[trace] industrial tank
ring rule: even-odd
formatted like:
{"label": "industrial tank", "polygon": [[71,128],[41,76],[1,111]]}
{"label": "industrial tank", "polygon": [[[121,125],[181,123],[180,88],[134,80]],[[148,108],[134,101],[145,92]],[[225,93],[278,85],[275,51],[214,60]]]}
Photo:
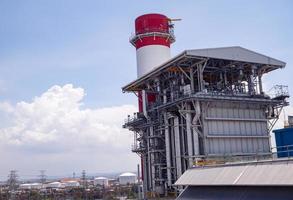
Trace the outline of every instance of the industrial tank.
{"label": "industrial tank", "polygon": [[136,174],[132,173],[131,173],[127,172],[129,173],[124,173],[119,176],[119,184],[124,185],[131,184],[135,184],[137,179],[137,178]]}
{"label": "industrial tank", "polygon": [[278,129],[273,131],[275,135],[276,144],[277,154],[278,157],[288,157],[288,156],[292,157],[293,155],[293,127],[287,127],[289,128]]}
{"label": "industrial tank", "polygon": [[95,186],[99,185],[104,187],[108,187],[109,185],[109,179],[105,177],[98,177],[94,179],[94,184]]}

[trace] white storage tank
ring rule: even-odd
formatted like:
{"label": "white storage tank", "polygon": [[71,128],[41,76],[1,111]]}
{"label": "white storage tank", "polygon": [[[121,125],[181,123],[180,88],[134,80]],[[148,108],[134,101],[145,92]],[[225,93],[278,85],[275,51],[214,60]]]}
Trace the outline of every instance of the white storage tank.
{"label": "white storage tank", "polygon": [[119,176],[119,184],[123,185],[130,184],[135,184],[137,180],[137,176],[136,174],[127,172],[128,173],[124,173]]}
{"label": "white storage tank", "polygon": [[46,186],[46,188],[61,188],[62,186],[63,185],[59,182],[50,182],[52,183],[48,183]]}
{"label": "white storage tank", "polygon": [[64,187],[69,188],[75,188],[80,186],[80,183],[77,181],[72,180],[70,181],[66,181],[62,183]]}
{"label": "white storage tank", "polygon": [[94,179],[94,185],[96,186],[100,185],[101,186],[108,187],[109,185],[109,179],[105,177],[98,177]]}
{"label": "white storage tank", "polygon": [[31,189],[42,189],[43,188],[43,184],[41,183],[32,183],[31,185]]}
{"label": "white storage tank", "polygon": [[35,190],[42,189],[43,188],[43,184],[39,183],[24,183],[26,184],[21,184],[20,183],[19,188],[24,190],[33,189],[37,189]]}
{"label": "white storage tank", "polygon": [[25,190],[31,189],[31,184],[29,183],[23,183],[25,184],[21,184],[20,183],[19,188]]}

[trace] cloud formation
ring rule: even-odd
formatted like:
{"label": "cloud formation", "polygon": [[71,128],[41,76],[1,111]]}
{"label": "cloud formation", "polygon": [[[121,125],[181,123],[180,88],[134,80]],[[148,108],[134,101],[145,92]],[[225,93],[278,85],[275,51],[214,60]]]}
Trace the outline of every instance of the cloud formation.
{"label": "cloud formation", "polygon": [[[137,108],[132,105],[126,105],[94,109],[84,108],[83,100],[86,95],[84,89],[75,87],[70,84],[62,86],[55,85],[39,96],[34,98],[31,102],[19,102],[15,105],[5,102],[0,102],[0,118],[1,122],[0,129],[0,156],[5,162],[0,165],[0,177],[6,178],[6,173],[12,169],[16,169],[23,173],[37,173],[41,169],[46,169],[49,174],[69,174],[74,171],[79,172],[83,169],[93,172],[130,171],[135,169],[139,157],[129,151],[133,140],[132,133],[122,128],[123,121],[127,115],[135,112]],[[278,122],[274,128],[282,128],[284,123],[284,114],[282,113]],[[285,115],[293,115],[293,107],[288,106],[285,110]]]}
{"label": "cloud formation", "polygon": [[[39,96],[34,98],[31,102],[20,102],[15,105],[12,105],[6,102],[0,102],[0,108],[1,118],[5,119],[5,124],[0,127],[0,148],[5,150],[8,153],[25,156],[30,160],[30,156],[36,158],[47,157],[49,163],[54,161],[49,159],[53,156],[55,158],[54,162],[57,162],[55,168],[62,168],[62,166],[58,166],[58,158],[56,161],[56,156],[60,157],[60,163],[66,161],[71,162],[73,157],[78,162],[82,163],[85,159],[89,159],[94,155],[99,162],[93,161],[92,169],[112,171],[119,170],[118,164],[121,164],[121,170],[129,168],[135,169],[136,156],[130,152],[130,147],[133,140],[130,132],[122,128],[123,121],[127,115],[135,112],[136,107],[132,105],[125,105],[112,107],[93,109],[83,108],[82,100],[85,96],[85,91],[81,88],[77,88],[70,84],[62,86],[55,85]],[[114,162],[117,156],[124,156],[127,160],[130,156],[132,162],[120,163]],[[15,159],[6,167],[15,168],[20,165]],[[42,159],[42,165],[36,165],[40,167],[46,165]],[[86,169],[88,167],[80,165]],[[110,160],[102,160],[107,158]],[[34,161],[38,163],[38,159]],[[111,160],[112,164],[108,162]]]}

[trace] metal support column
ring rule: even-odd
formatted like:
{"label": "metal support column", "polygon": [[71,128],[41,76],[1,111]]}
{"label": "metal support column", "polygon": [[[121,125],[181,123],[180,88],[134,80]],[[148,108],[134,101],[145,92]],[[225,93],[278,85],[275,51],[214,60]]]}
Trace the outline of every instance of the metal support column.
{"label": "metal support column", "polygon": [[145,91],[146,90],[142,90],[142,98],[143,108],[143,112],[146,118],[148,118],[147,107],[147,95]]}
{"label": "metal support column", "polygon": [[198,125],[198,121],[200,117],[200,105],[198,101],[197,100],[194,104],[195,110],[195,115],[192,121],[192,123],[193,129],[192,127],[193,133],[194,150],[194,154],[195,156],[200,154],[199,147],[199,137],[200,133],[199,135]]}
{"label": "metal support column", "polygon": [[190,78],[191,92],[192,94],[195,93],[194,78],[194,70],[192,66],[190,69]]}
{"label": "metal support column", "polygon": [[179,178],[182,174],[181,156],[181,149],[180,140],[179,119],[177,115],[175,118],[174,116],[174,129],[175,145],[175,150],[176,162],[177,178]]}
{"label": "metal support column", "polygon": [[192,131],[191,126],[192,120],[190,109],[191,111],[190,105],[187,105],[186,120],[186,129],[187,137],[187,141],[188,157],[189,155],[188,160],[189,166],[188,166],[189,168],[192,167],[193,163],[193,157],[192,159],[193,154],[193,150],[192,135]]}
{"label": "metal support column", "polygon": [[198,91],[202,91],[204,89],[203,78],[202,64],[198,64],[197,66],[197,70],[198,82]]}
{"label": "metal support column", "polygon": [[259,94],[263,94],[263,90],[262,81],[262,77],[261,73],[258,77],[259,93]]}
{"label": "metal support column", "polygon": [[171,160],[170,147],[170,139],[168,121],[168,117],[166,111],[164,114],[165,133],[165,141],[166,153],[166,157],[167,173],[167,185],[170,187],[172,185],[171,174],[171,162],[170,158]]}
{"label": "metal support column", "polygon": [[147,131],[147,152],[148,168],[148,188],[151,189],[152,187],[152,178],[151,173],[152,175],[151,164],[152,163],[151,156],[151,148],[149,131]]}
{"label": "metal support column", "polygon": [[[155,168],[154,164],[155,160],[154,150],[152,153],[153,148],[155,144],[154,145],[154,141],[152,141],[151,143],[150,141],[151,149],[152,149],[150,154],[151,158],[151,172],[152,188],[154,192],[155,190]],[[153,126],[150,126],[150,135],[152,139],[154,135],[154,133]]]}
{"label": "metal support column", "polygon": [[143,166],[143,172],[142,170],[143,176],[143,191],[144,195],[146,193],[148,189],[147,190],[148,186],[148,178],[147,173],[148,175],[147,170],[147,160],[145,154],[142,154]]}

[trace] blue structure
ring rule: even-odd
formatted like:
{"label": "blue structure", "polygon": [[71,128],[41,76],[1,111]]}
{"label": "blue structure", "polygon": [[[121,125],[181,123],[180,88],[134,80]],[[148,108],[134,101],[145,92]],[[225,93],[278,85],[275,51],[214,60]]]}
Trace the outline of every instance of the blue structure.
{"label": "blue structure", "polygon": [[277,153],[278,157],[289,157],[287,156],[293,157],[293,127],[287,127],[289,128],[285,128],[276,130],[273,131],[275,135],[276,145],[277,149]]}

